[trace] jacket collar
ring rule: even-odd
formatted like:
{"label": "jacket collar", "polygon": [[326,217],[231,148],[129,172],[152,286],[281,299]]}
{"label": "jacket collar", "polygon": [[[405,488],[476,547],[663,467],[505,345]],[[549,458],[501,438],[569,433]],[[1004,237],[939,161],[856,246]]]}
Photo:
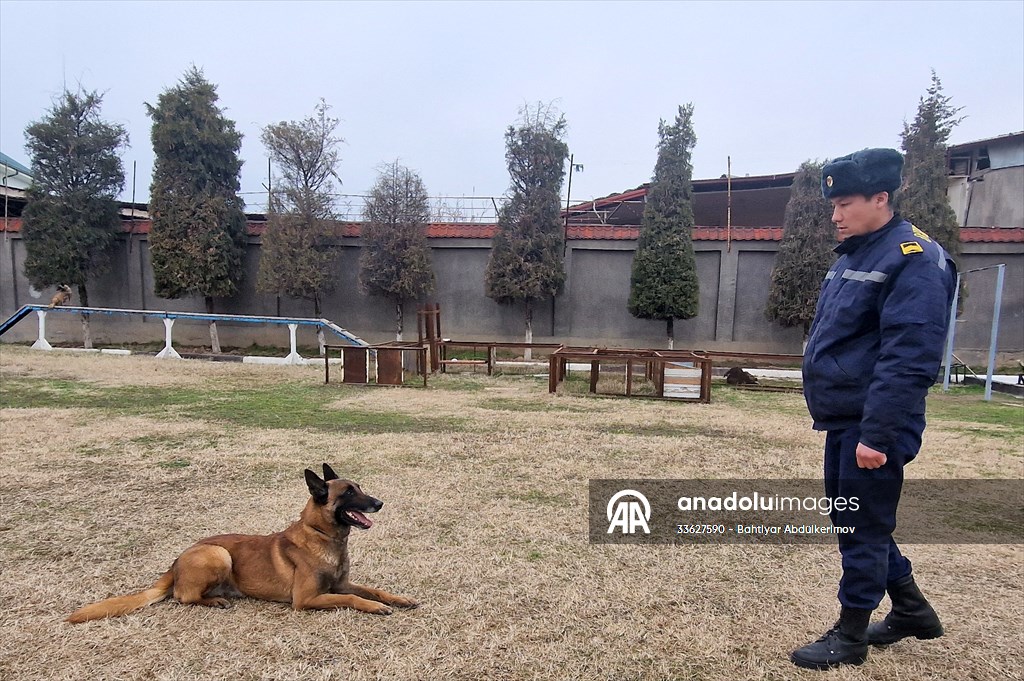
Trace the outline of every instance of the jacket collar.
{"label": "jacket collar", "polygon": [[853,252],[877,239],[903,221],[899,213],[894,213],[891,220],[877,230],[868,234],[851,237],[841,242],[833,249],[836,254],[845,254]]}

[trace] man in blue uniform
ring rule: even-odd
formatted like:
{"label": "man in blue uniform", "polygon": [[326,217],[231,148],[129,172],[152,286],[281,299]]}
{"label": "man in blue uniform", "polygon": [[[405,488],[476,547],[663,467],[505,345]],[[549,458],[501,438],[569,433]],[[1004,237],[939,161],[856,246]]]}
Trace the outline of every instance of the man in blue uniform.
{"label": "man in blue uniform", "polygon": [[[956,276],[953,260],[923,231],[892,212],[892,194],[900,186],[903,157],[893,149],[866,149],[830,162],[822,170],[822,194],[834,205],[833,219],[838,231],[837,261],[826,275],[804,356],[803,381],[805,398],[816,430],[825,430],[824,474],[827,497],[859,500],[831,516],[835,525],[855,528],[852,534],[838,534],[843,572],[838,595],[842,607],[838,623],[819,640],[792,652],[791,661],[802,668],[819,669],[865,662],[869,644],[884,645],[912,636],[921,639],[939,638],[943,632],[941,622],[916,585],[909,560],[903,556],[892,538],[905,467],[918,453],[924,428],[925,398],[939,371]],[[868,626],[871,613],[888,590],[893,608],[884,621]]]}

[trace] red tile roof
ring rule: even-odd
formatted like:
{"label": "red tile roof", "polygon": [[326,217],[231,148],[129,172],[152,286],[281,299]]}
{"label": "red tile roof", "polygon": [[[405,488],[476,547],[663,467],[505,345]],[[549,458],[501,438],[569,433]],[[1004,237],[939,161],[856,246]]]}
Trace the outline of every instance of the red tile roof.
{"label": "red tile roof", "polygon": [[[724,175],[718,178],[701,179],[691,181],[695,193],[719,191],[725,191],[730,182],[735,192],[745,189],[758,189],[768,187],[790,187],[795,177],[796,173],[784,173],[779,174],[752,176],[741,176],[728,178]],[[573,214],[595,210],[602,207],[619,203],[640,200],[644,198],[651,183],[646,183],[636,188],[623,192],[615,193],[589,201],[569,206],[568,211]]]}
{"label": "red tile roof", "polygon": [[[725,241],[729,239],[737,241],[781,241],[783,231],[781,227],[735,227],[730,231],[723,227],[710,227],[696,226],[693,231],[694,241]],[[639,227],[631,226],[591,224],[587,225],[569,224],[567,237],[571,240],[636,240],[639,235]],[[498,229],[495,223],[433,223],[427,226],[427,238],[439,238],[488,239],[493,237]],[[961,227],[961,240],[966,243],[1024,243],[1024,227],[1005,228],[995,227]],[[151,220],[124,220],[124,231],[139,234],[148,234],[151,228]],[[338,225],[338,234],[343,237],[360,237],[361,223],[343,222]],[[22,218],[9,218],[5,221],[0,218],[0,231],[19,232],[21,228]],[[264,233],[266,222],[249,221],[248,233],[255,236]]]}
{"label": "red tile roof", "polygon": [[960,229],[962,242],[977,243],[1024,243],[1024,228],[976,227],[966,227]]}
{"label": "red tile roof", "polygon": [[432,223],[427,226],[427,237],[432,238],[465,238],[488,239],[493,237],[497,231],[497,225],[493,223]]}
{"label": "red tile roof", "polygon": [[780,241],[784,230],[780,227],[733,227],[731,231],[723,227],[694,227],[693,240],[700,240],[723,241],[730,240],[757,241]]}

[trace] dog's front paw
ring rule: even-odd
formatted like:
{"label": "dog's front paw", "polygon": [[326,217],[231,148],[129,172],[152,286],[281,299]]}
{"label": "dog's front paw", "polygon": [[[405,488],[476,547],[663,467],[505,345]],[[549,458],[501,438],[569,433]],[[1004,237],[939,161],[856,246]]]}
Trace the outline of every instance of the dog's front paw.
{"label": "dog's front paw", "polygon": [[419,607],[419,602],[409,597],[395,596],[391,602],[391,605],[402,608],[408,608],[410,609]]}
{"label": "dog's front paw", "polygon": [[393,611],[390,607],[381,603],[373,603],[370,607],[365,608],[364,612],[377,615],[391,615]]}

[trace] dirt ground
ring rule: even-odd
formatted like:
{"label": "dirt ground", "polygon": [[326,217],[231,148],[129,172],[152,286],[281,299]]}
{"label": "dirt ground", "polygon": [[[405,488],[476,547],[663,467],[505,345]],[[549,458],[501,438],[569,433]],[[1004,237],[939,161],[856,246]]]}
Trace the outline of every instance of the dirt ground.
{"label": "dirt ground", "polygon": [[[789,664],[788,652],[822,634],[838,616],[839,555],[834,545],[599,546],[587,540],[587,481],[592,478],[820,478],[822,435],[812,431],[799,394],[749,395],[718,387],[711,405],[547,394],[546,378],[470,375],[438,377],[428,389],[323,386],[321,368],[260,366],[37,351],[2,346],[0,355],[0,679],[513,679],[822,679]],[[373,528],[352,537],[353,580],[419,599],[421,608],[381,618],[352,611],[295,612],[283,604],[238,599],[228,611],[181,605],[169,600],[124,617],[72,626],[63,619],[87,602],[142,589],[167,569],[177,554],[202,537],[226,532],[270,533],[295,521],[308,495],[301,471],[325,461],[386,503]],[[915,545],[906,547],[919,581],[943,619],[948,634],[936,642],[907,641],[872,652],[866,665],[829,672],[828,679],[929,679],[988,680],[1021,679],[1024,627],[1024,549],[1018,545]],[[1024,478],[1023,409],[1016,401],[1004,404],[1008,425],[957,414],[980,397],[932,397],[938,416],[930,417],[923,450],[906,475],[923,478]]]}

